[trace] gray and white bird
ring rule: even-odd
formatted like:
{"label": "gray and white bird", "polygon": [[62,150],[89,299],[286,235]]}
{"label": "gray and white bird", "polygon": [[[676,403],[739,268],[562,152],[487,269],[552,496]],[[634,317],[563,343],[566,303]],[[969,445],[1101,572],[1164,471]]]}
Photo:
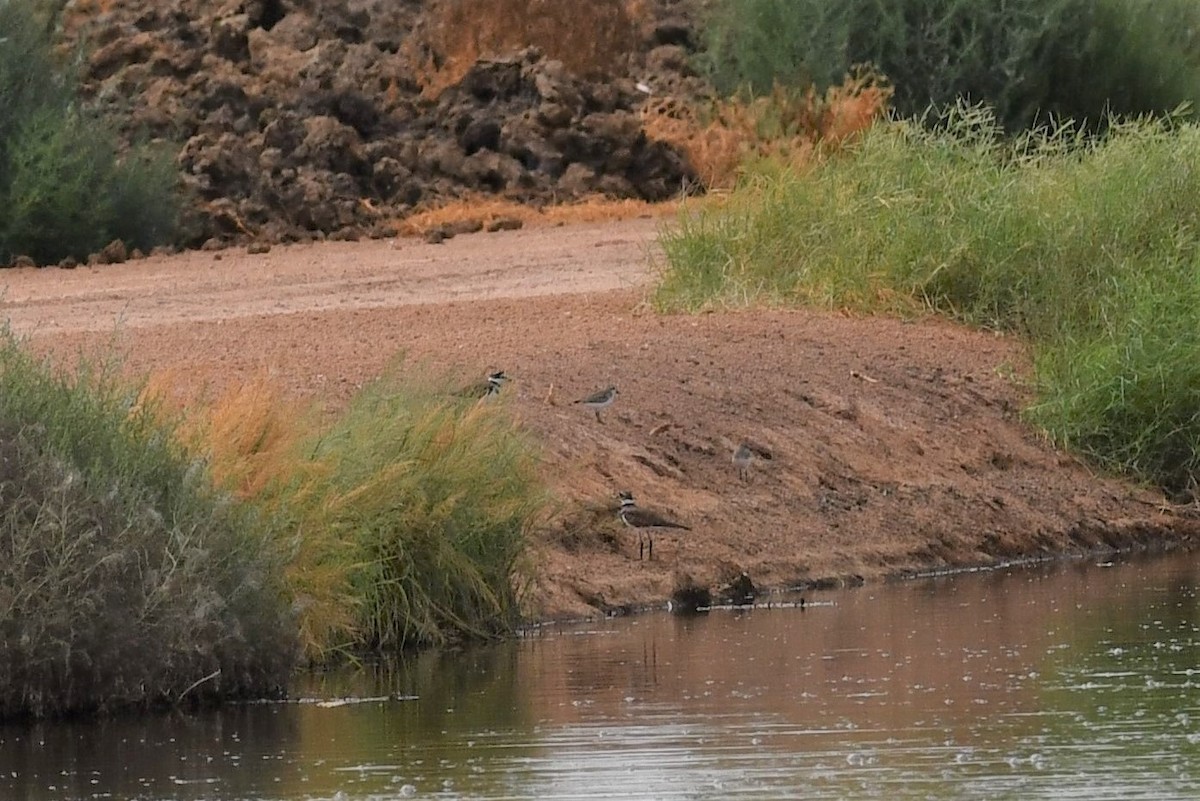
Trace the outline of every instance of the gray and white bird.
{"label": "gray and white bird", "polygon": [[644,557],[650,561],[653,557],[653,539],[652,534],[654,529],[667,528],[691,531],[690,527],[670,519],[654,511],[638,507],[635,503],[633,494],[629,491],[619,491],[618,496],[620,502],[619,517],[625,525],[638,531],[639,537],[639,560]]}
{"label": "gray and white bird", "polygon": [[619,393],[615,386],[609,386],[574,402],[577,404],[581,404],[595,412],[597,421],[602,422],[600,415],[600,411],[607,408],[612,405]]}
{"label": "gray and white bird", "polygon": [[737,469],[740,477],[744,481],[748,477],[749,471],[756,459],[761,458],[765,460],[773,459],[771,450],[750,441],[742,441],[733,452],[732,462]]}
{"label": "gray and white bird", "polygon": [[463,388],[456,393],[459,397],[483,399],[484,398],[491,398],[499,394],[502,387],[509,378],[502,369],[488,374],[485,380],[475,383]]}

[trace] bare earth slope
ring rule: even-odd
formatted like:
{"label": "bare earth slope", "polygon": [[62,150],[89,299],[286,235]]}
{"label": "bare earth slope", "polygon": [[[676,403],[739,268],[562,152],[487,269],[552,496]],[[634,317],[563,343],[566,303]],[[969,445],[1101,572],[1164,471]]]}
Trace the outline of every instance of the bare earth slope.
{"label": "bare earth slope", "polygon": [[[1170,507],[1157,494],[1093,474],[1077,460],[1050,447],[1018,419],[1024,391],[1010,375],[1027,375],[1027,358],[1018,342],[941,323],[852,318],[814,311],[758,311],[661,316],[646,306],[657,221],[645,220],[475,235],[434,246],[411,241],[324,244],[278,248],[261,255],[196,252],[109,267],[5,271],[3,306],[14,327],[42,348],[64,355],[117,341],[133,370],[171,369],[185,395],[270,374],[294,392],[337,406],[401,351],[476,379],[489,369],[504,369],[515,377],[507,402],[544,444],[546,473],[562,500],[559,518],[537,543],[536,612],[548,618],[663,600],[683,574],[715,588],[743,570],[760,586],[779,587],[825,579],[875,578],[914,569],[981,564],[1012,558],[1190,540],[1198,527],[1189,510]],[[659,534],[653,561],[638,561],[637,537],[621,528],[613,513],[617,490],[632,489],[639,502],[688,522],[693,531]],[[744,481],[731,463],[732,448],[745,437],[769,447],[775,458],[754,465]],[[601,422],[572,400],[611,383],[622,393]]]}

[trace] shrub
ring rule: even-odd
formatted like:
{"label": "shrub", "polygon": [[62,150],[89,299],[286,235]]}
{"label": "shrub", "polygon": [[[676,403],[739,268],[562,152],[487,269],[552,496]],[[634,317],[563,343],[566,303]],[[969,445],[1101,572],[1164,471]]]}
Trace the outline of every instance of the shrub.
{"label": "shrub", "polygon": [[98,135],[78,116],[55,109],[41,108],[31,112],[8,141],[7,200],[3,226],[3,250],[0,261],[18,254],[28,255],[39,263],[52,263],[67,255],[83,257],[100,248],[110,240],[109,224],[114,216],[107,184],[112,178],[111,142]]}
{"label": "shrub", "polygon": [[119,158],[116,137],[101,120],[79,107],[74,98],[72,72],[56,64],[51,51],[51,29],[36,0],[8,0],[0,4],[0,109],[0,206],[6,211],[0,219],[0,265],[9,263],[16,255],[28,255],[39,263],[53,263],[68,255],[83,259],[115,238],[123,238],[128,246],[145,249],[170,240],[174,233],[179,204],[176,195],[177,175],[164,155],[138,146]]}
{"label": "shrub", "polygon": [[292,626],[267,540],[252,511],[212,488],[202,464],[187,458],[154,408],[135,404],[136,395],[115,379],[111,368],[85,364],[74,377],[58,373],[29,356],[20,342],[5,331],[0,348],[0,719],[278,694],[297,657]]}
{"label": "shrub", "polygon": [[527,535],[545,503],[532,445],[518,433],[501,402],[474,403],[458,399],[443,381],[416,370],[392,371],[357,395],[343,414],[320,426],[314,413],[285,404],[277,393],[260,384],[237,389],[214,406],[194,429],[190,441],[210,459],[219,483],[256,505],[274,529],[276,547],[287,560],[285,573],[308,657],[320,661],[337,652],[396,649],[466,637],[485,637],[510,631],[518,619]]}
{"label": "shrub", "polygon": [[181,213],[181,197],[178,191],[179,184],[174,150],[168,143],[139,143],[115,164],[107,186],[107,198],[111,212],[110,226],[112,237],[120,239],[130,248],[139,248],[145,252],[157,245],[171,242],[175,239]]}
{"label": "shrub", "polygon": [[362,390],[345,413],[314,445],[313,458],[324,466],[328,488],[310,497],[318,525],[330,527],[341,539],[354,543],[360,558],[352,581],[358,598],[361,645],[380,650],[443,642],[458,636],[487,636],[510,631],[518,620],[522,566],[528,532],[538,519],[545,500],[536,472],[536,460],[531,444],[520,435],[496,402],[476,403],[455,400],[443,383],[411,372],[401,378],[395,371]]}
{"label": "shrub", "polygon": [[710,4],[703,24],[703,50],[699,59],[718,91],[727,96],[746,89],[755,95],[765,94],[777,85],[807,87],[810,83],[821,87],[834,85],[851,64],[847,50],[848,22],[852,15],[853,1],[838,4],[787,0],[718,0]]}
{"label": "shrub", "polygon": [[8,0],[0,5],[0,28],[4,33],[4,41],[0,46],[0,108],[5,109],[5,114],[0,115],[0,149],[10,138],[16,129],[17,124],[29,114],[45,106],[62,107],[70,102],[71,93],[65,81],[56,71],[49,46],[49,22],[44,13],[38,13],[38,3],[27,0]]}
{"label": "shrub", "polygon": [[706,50],[702,60],[714,83],[725,92],[746,88],[757,94],[767,93],[776,82],[834,86],[853,64],[867,62],[879,69],[895,86],[895,104],[901,115],[919,114],[931,105],[941,108],[963,97],[992,106],[1006,129],[1015,131],[1052,116],[1102,123],[1109,113],[1167,112],[1200,98],[1200,7],[1189,0],[1017,0],[1000,4],[979,0],[847,0],[833,4],[819,0],[716,0],[706,20]]}
{"label": "shrub", "polygon": [[[323,502],[329,497],[327,470],[312,455],[312,431],[322,428],[314,409],[286,399],[276,387],[260,379],[231,389],[211,404],[194,405],[180,432],[189,449],[209,463],[215,482],[245,502],[253,504],[271,532],[272,547],[283,563],[284,579],[302,647],[310,661],[322,661],[329,653],[354,647],[359,641],[358,603],[351,580],[359,560],[355,543],[344,537],[345,531],[325,523]],[[149,383],[154,396],[164,397],[172,376],[159,373]]]}
{"label": "shrub", "polygon": [[695,308],[714,303],[803,303],[910,314],[930,309],[973,324],[1021,332],[1034,342],[1040,398],[1030,414],[1056,438],[1108,464],[1182,493],[1194,487],[1200,431],[1193,365],[1199,362],[1197,269],[1200,259],[1200,126],[1164,121],[1113,122],[1103,138],[1084,137],[1071,125],[1037,131],[1016,141],[1008,140],[987,110],[962,105],[931,127],[910,122],[875,126],[852,148],[800,170],[763,170],[732,195],[722,210],[680,215],[679,229],[663,234],[668,266],[656,300],[662,306]]}

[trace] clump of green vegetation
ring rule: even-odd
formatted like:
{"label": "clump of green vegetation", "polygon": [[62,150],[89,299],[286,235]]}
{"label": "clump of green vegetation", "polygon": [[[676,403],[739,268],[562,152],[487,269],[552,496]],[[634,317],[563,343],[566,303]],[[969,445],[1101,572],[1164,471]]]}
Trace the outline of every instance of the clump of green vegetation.
{"label": "clump of green vegetation", "polygon": [[0,108],[4,109],[0,125],[0,254],[0,265],[8,264],[18,255],[27,255],[40,264],[54,263],[67,256],[83,259],[116,238],[143,250],[170,241],[175,231],[179,209],[176,174],[169,154],[160,147],[141,147],[119,156],[116,136],[106,124],[78,103],[71,66],[57,63],[53,55],[52,15],[45,14],[36,0],[9,0],[0,3]]}
{"label": "clump of green vegetation", "polygon": [[211,458],[218,481],[263,510],[275,530],[279,549],[287,555],[286,577],[298,612],[302,640],[311,659],[320,660],[333,653],[439,644],[461,637],[485,637],[511,631],[519,617],[528,532],[539,520],[548,498],[537,474],[536,452],[505,411],[503,399],[478,402],[456,397],[445,382],[419,369],[394,370],[361,391],[342,415],[322,426],[311,411],[290,408],[269,387],[243,387],[215,406],[192,440]]}
{"label": "clump of green vegetation", "polygon": [[[1041,390],[1039,401],[1029,410],[1029,417],[1053,434],[1057,440],[1085,454],[1112,472],[1124,472],[1156,483],[1182,502],[1199,498],[1197,482],[1200,477],[1200,259],[1193,256],[1172,266],[1170,274],[1131,278],[1103,305],[1110,318],[1098,334],[1035,350],[1035,364]],[[1136,271],[1141,264],[1131,261],[1127,269]]]}
{"label": "clump of green vegetation", "polygon": [[1007,139],[991,114],[980,107],[959,106],[932,127],[909,122],[875,126],[859,143],[802,171],[764,168],[719,210],[684,216],[663,239],[669,266],[656,297],[660,306],[692,309],[715,303],[810,304],[906,314],[932,310],[972,324],[1024,333],[1034,344],[1040,398],[1029,414],[1057,439],[1108,465],[1180,492],[1192,492],[1200,466],[1199,382],[1200,340],[1200,126],[1170,121],[1111,122],[1103,137],[1082,136],[1070,125],[1041,129],[1016,140]]}
{"label": "clump of green vegetation", "polygon": [[299,653],[274,554],[253,510],[212,487],[203,464],[187,456],[156,409],[144,404],[105,365],[85,365],[73,376],[64,375],[28,354],[22,343],[6,331],[0,334],[0,719],[275,695],[283,688]]}
{"label": "clump of green vegetation", "polygon": [[358,599],[359,645],[379,649],[443,643],[455,636],[486,636],[511,631],[518,620],[523,561],[528,532],[538,520],[547,500],[537,475],[535,451],[495,402],[471,403],[452,398],[441,382],[410,373],[402,378],[393,372],[361,391],[341,418],[314,444],[313,458],[324,467],[325,489],[311,498],[318,503],[321,524],[353,544],[360,556],[351,580]]}
{"label": "clump of green vegetation", "polygon": [[818,0],[719,0],[711,5],[705,24],[706,49],[702,59],[713,82],[726,93],[745,89],[762,96],[776,84],[830,86],[838,84],[854,63],[871,63],[895,86],[894,105],[902,115],[918,114],[931,105],[943,108],[962,96],[991,106],[1006,129],[1016,131],[1051,116],[1103,123],[1109,113],[1125,115],[1167,111],[1200,98],[1200,7],[1190,0],[1013,0],[1001,4],[982,0],[845,0],[835,3]]}
{"label": "clump of green vegetation", "polygon": [[519,619],[522,586],[527,578],[526,535],[540,520],[548,498],[537,474],[536,452],[498,401],[476,402],[456,396],[422,371],[390,372],[358,394],[344,414],[328,421],[261,383],[240,387],[197,417],[185,419],[170,413],[155,379],[132,389],[111,364],[86,362],[71,374],[32,357],[21,341],[6,332],[0,338],[0,720],[281,694],[302,653],[314,660],[369,650],[385,651],[510,632]]}

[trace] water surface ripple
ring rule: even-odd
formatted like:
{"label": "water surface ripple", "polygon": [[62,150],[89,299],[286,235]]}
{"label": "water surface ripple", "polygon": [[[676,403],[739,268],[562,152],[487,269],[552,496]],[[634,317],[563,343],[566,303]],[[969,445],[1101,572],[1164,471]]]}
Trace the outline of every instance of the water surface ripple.
{"label": "water surface ripple", "polygon": [[216,713],[0,728],[0,800],[134,799],[295,801],[301,799],[795,799],[1200,799],[1200,658],[1195,557],[1181,555],[1114,565],[1082,563],[917,580],[813,596],[807,609],[720,610],[696,619],[656,614],[583,626],[549,627],[504,644],[422,655],[368,669],[305,676],[290,703],[237,706]]}

